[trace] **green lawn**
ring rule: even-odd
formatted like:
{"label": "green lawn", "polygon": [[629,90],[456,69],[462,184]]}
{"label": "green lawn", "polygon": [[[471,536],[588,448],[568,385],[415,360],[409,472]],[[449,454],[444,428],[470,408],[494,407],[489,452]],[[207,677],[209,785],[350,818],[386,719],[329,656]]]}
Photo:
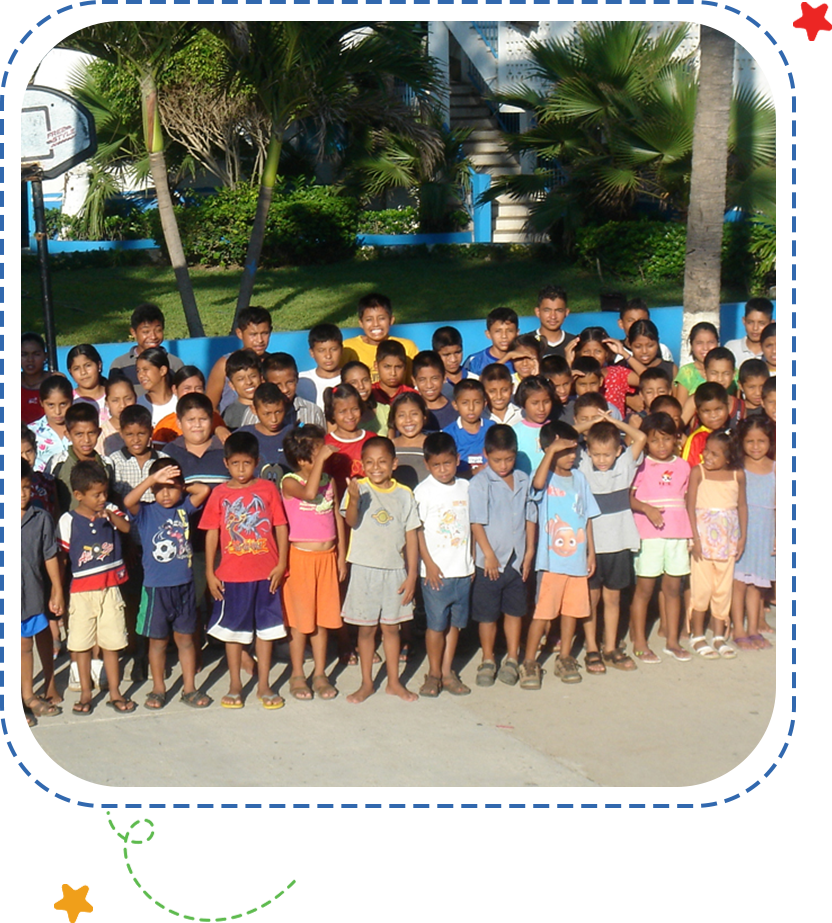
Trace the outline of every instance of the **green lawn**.
{"label": "green lawn", "polygon": [[[324,320],[344,326],[356,326],[355,307],[358,297],[374,289],[390,296],[398,323],[484,318],[491,308],[508,305],[521,314],[532,314],[536,292],[549,282],[561,285],[569,292],[571,311],[598,310],[600,291],[622,291],[629,297],[641,296],[652,306],[682,304],[682,284],[606,281],[602,284],[595,273],[531,258],[515,258],[497,262],[443,255],[353,261],[324,266],[259,271],[253,303],[270,309],[276,330],[304,329]],[[188,336],[172,270],[166,266],[137,266],[53,271],[52,282],[59,345],[127,340],[129,313],[142,300],[159,304],[166,316],[169,339]],[[191,269],[198,304],[207,335],[227,335],[236,299],[240,270]],[[28,269],[22,274],[22,328],[43,331],[39,276]],[[745,300],[742,291],[723,291],[723,301]]]}

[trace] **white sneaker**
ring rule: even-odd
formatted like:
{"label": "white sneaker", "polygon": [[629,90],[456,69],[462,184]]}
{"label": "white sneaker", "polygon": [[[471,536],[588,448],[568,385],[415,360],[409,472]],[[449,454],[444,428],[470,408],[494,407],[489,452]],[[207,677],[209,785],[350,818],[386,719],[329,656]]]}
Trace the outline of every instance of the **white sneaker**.
{"label": "white sneaker", "polygon": [[91,664],[91,669],[92,683],[94,687],[96,686],[101,690],[108,689],[108,682],[106,672],[104,669],[103,661],[99,659],[92,659]]}
{"label": "white sneaker", "polygon": [[70,663],[69,678],[69,682],[67,687],[68,691],[77,692],[81,691],[81,686],[77,663],[73,661]]}

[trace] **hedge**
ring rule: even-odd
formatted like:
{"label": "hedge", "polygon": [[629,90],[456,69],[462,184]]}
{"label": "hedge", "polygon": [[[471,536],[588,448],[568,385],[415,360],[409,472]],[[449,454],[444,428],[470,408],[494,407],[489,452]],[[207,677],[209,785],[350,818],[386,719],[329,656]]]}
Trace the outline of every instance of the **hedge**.
{"label": "hedge", "polygon": [[[291,187],[276,187],[269,212],[260,263],[261,267],[330,263],[349,258],[355,253],[358,224],[358,205],[353,199],[340,195],[331,187],[304,184]],[[174,207],[188,263],[215,266],[243,265],[256,210],[258,187],[241,186],[236,189],[223,188],[214,193],[202,196],[193,204]],[[149,213],[155,240],[165,249],[157,209]]]}
{"label": "hedge", "polygon": [[[579,264],[594,269],[600,264],[601,272],[623,279],[670,280],[680,281],[684,278],[686,243],[686,227],[681,223],[642,220],[634,222],[611,221],[599,226],[580,229],[575,237]],[[753,292],[762,291],[773,282],[773,262],[768,256],[773,249],[775,237],[774,227],[756,220],[725,224],[722,251],[723,284],[742,286]]]}

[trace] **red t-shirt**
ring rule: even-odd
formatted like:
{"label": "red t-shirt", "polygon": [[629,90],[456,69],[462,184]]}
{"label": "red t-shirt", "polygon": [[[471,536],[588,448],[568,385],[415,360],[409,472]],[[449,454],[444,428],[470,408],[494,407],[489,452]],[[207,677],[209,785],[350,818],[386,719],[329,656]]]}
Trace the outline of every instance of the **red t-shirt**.
{"label": "red t-shirt", "polygon": [[361,453],[364,443],[377,434],[364,430],[360,430],[360,435],[350,441],[344,441],[329,433],[325,436],[325,442],[335,448],[335,453],[326,461],[324,469],[334,481],[339,497],[343,497],[346,487],[347,478],[365,477],[365,473],[361,459]]}
{"label": "red t-shirt", "polygon": [[379,383],[372,385],[372,393],[378,404],[391,405],[397,397],[404,393],[415,393],[417,389],[404,384],[400,385],[395,394],[391,396],[383,389]]}
{"label": "red t-shirt", "polygon": [[255,479],[243,487],[235,489],[223,483],[214,488],[205,505],[199,526],[203,530],[218,529],[221,560],[215,575],[224,582],[239,583],[266,580],[279,561],[279,556],[274,529],[278,526],[287,524],[284,508],[276,484],[262,479]]}
{"label": "red t-shirt", "polygon": [[28,425],[33,423],[44,415],[43,409],[40,403],[39,389],[30,389],[22,386],[21,390],[22,408],[22,422]]}

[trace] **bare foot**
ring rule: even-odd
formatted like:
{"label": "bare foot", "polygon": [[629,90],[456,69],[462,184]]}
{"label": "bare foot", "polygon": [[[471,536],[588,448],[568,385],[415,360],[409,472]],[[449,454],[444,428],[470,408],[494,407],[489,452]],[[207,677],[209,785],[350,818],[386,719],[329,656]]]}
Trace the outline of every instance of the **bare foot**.
{"label": "bare foot", "polygon": [[241,669],[243,670],[251,676],[255,676],[257,673],[257,666],[256,662],[248,651],[244,649],[241,656]]}
{"label": "bare foot", "polygon": [[395,695],[407,702],[413,702],[418,699],[418,695],[408,690],[404,685],[400,684],[393,685],[388,682],[385,692],[390,695]]}
{"label": "bare foot", "polygon": [[54,684],[50,684],[50,685],[42,697],[55,705],[59,705],[63,702],[63,698],[54,686]]}
{"label": "bare foot", "polygon": [[359,704],[365,701],[370,696],[374,694],[375,690],[372,684],[366,685],[363,684],[356,692],[352,693],[347,696],[347,702],[354,704]]}

